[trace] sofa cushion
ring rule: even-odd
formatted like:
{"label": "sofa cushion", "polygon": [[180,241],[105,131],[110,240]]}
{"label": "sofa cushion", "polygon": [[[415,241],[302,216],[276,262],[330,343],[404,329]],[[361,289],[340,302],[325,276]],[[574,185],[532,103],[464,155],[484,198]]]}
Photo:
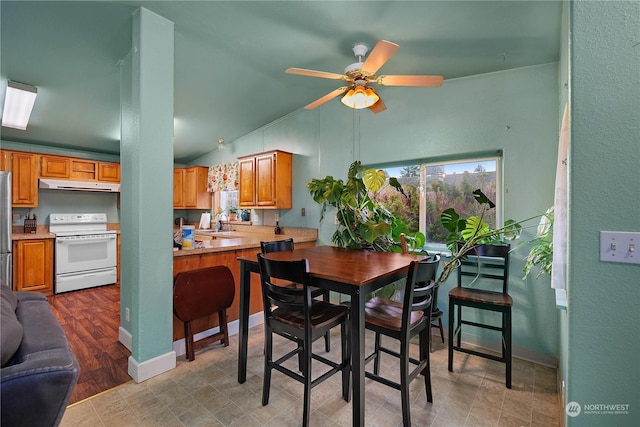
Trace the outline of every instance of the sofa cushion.
{"label": "sofa cushion", "polygon": [[12,310],[15,311],[17,307],[17,297],[13,291],[9,288],[7,284],[3,281],[0,285],[0,298],[7,301],[11,307]]}
{"label": "sofa cushion", "polygon": [[11,359],[17,351],[22,341],[23,335],[23,330],[22,326],[18,320],[15,312],[17,304],[17,300],[14,294],[6,285],[2,284],[0,287],[0,342],[1,366],[4,367]]}

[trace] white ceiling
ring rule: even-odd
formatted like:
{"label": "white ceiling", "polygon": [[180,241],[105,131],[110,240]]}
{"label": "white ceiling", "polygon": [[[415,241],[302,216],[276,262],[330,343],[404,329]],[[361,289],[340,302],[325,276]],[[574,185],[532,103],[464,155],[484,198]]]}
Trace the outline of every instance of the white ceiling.
{"label": "white ceiling", "polygon": [[[297,67],[338,73],[355,60],[351,48],[358,41],[373,46],[381,38],[400,44],[400,49],[382,68],[378,74],[437,74],[449,79],[559,61],[562,2],[558,1],[244,1],[180,1],[38,2],[1,0],[0,5],[1,24],[0,95],[3,100],[7,79],[38,86],[38,96],[29,126],[23,131],[2,127],[0,137],[4,140],[114,154],[119,153],[119,60],[125,57],[131,46],[132,12],[141,5],[175,23],[175,124],[174,156],[177,163],[186,163],[215,148],[218,137],[231,141],[306,105],[341,85],[339,81],[285,74],[286,67]],[[389,110],[407,88],[378,86],[378,92]]]}

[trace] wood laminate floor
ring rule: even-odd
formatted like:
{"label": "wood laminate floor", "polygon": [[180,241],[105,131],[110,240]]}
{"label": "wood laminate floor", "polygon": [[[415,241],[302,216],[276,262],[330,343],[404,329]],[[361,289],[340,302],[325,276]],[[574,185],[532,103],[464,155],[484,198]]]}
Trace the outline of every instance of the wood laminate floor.
{"label": "wood laminate floor", "polygon": [[118,340],[120,297],[120,289],[115,284],[101,287],[64,293],[49,297],[51,307],[67,336],[74,354],[80,365],[80,376],[69,403],[74,403],[95,395],[132,380],[127,372],[129,352]]}

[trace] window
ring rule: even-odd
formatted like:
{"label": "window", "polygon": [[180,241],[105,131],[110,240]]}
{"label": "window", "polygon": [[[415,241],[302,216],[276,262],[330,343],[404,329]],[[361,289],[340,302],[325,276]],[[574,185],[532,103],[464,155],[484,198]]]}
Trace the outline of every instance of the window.
{"label": "window", "polygon": [[389,177],[396,177],[409,197],[405,198],[390,188],[380,193],[380,201],[397,217],[402,219],[410,232],[420,231],[425,234],[427,243],[444,244],[447,233],[439,222],[439,215],[444,210],[452,206],[463,217],[480,214],[482,208],[475,200],[472,192],[479,188],[490,199],[496,203],[496,208],[485,212],[485,219],[493,228],[497,224],[500,210],[499,184],[499,157],[487,157],[448,162],[430,163],[409,163],[400,167],[383,168]]}

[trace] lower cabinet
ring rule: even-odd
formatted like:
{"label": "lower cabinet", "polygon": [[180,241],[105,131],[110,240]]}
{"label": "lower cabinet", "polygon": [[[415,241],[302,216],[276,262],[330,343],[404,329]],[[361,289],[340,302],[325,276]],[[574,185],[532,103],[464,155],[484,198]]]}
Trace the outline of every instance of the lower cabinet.
{"label": "lower cabinet", "polygon": [[38,291],[43,293],[48,296],[53,294],[53,239],[35,239],[33,240],[18,240],[13,242],[13,273],[14,289],[17,291]]}

